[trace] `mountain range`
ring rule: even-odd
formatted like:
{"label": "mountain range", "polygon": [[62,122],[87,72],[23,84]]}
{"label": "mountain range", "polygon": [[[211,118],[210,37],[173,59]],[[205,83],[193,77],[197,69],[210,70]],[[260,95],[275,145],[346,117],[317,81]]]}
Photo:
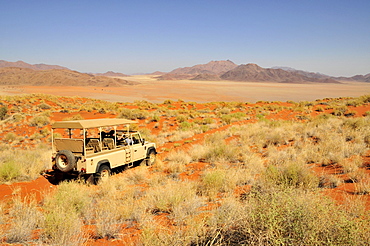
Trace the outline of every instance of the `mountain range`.
{"label": "mountain range", "polygon": [[68,68],[57,65],[38,64],[29,64],[22,61],[13,62],[9,62],[4,60],[0,60],[0,68],[3,67],[11,67],[26,68],[34,70],[40,70],[59,69],[68,69]]}
{"label": "mountain range", "polygon": [[238,65],[229,60],[224,61],[212,61],[206,64],[200,64],[190,67],[179,68],[175,69],[170,72],[158,77],[159,80],[175,80],[179,79],[202,80],[209,80],[213,81],[220,80],[225,80],[247,82],[269,82],[292,83],[341,83],[340,81],[370,82],[370,73],[366,75],[358,75],[351,77],[336,77],[323,74],[310,72],[287,67],[281,67],[263,68],[253,63]]}
{"label": "mountain range", "polygon": [[340,82],[329,76],[321,74],[307,72],[290,68],[263,68],[254,63],[238,65],[229,60],[224,61],[212,61],[206,64],[201,64],[190,67],[178,68],[157,78],[161,80],[176,80],[180,79],[201,80],[208,80],[210,81],[225,80],[247,82],[269,82],[292,83],[340,83]]}
{"label": "mountain range", "polygon": [[206,74],[211,74],[220,75],[237,67],[238,65],[229,60],[225,60],[227,61],[212,61],[206,64],[201,64],[190,67],[178,68],[173,70],[168,74],[187,74],[191,75]]}
{"label": "mountain range", "polygon": [[313,83],[311,82],[320,83],[341,83],[331,78],[327,77],[322,78],[311,76],[294,71],[289,71],[281,69],[263,68],[255,64],[249,63],[251,64],[241,65],[221,75],[220,78],[225,80],[240,81],[249,81],[262,82],[266,81],[286,83]]}
{"label": "mountain range", "polygon": [[[210,81],[225,80],[245,82],[267,82],[290,83],[342,83],[339,81],[347,81],[370,82],[370,73],[365,75],[358,75],[351,77],[333,77],[325,74],[309,72],[288,67],[283,67],[263,68],[253,63],[238,65],[228,59],[221,61],[212,61],[206,64],[200,64],[189,67],[177,68],[167,73],[159,72],[151,73],[159,80],[180,80],[184,79]],[[29,64],[22,61],[9,62],[0,59],[0,84],[11,85],[21,84],[36,85],[78,85],[82,86],[86,85],[93,86],[117,86],[137,84],[138,83],[116,77],[129,77],[127,75],[110,71],[103,73],[94,74],[80,73],[58,65],[36,64]]]}

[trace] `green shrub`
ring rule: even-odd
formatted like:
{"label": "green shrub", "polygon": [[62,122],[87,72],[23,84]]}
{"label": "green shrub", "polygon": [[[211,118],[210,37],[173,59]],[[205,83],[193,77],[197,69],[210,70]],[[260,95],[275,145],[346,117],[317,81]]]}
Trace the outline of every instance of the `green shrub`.
{"label": "green shrub", "polygon": [[57,190],[54,195],[49,198],[46,202],[46,208],[51,210],[55,207],[59,207],[64,209],[66,211],[70,212],[74,212],[78,215],[84,215],[84,213],[92,201],[90,191],[89,193],[88,187],[81,183],[75,182],[64,182],[59,185]]}
{"label": "green shrub", "polygon": [[160,120],[160,116],[158,114],[154,114],[152,117],[152,121],[155,122],[159,122]]}
{"label": "green shrub", "polygon": [[4,120],[6,117],[8,111],[7,107],[4,106],[0,108],[0,120]]}
{"label": "green shrub", "polygon": [[232,162],[237,162],[241,156],[239,149],[234,146],[226,144],[225,142],[222,142],[218,144],[212,144],[214,145],[208,144],[206,146],[206,150],[204,155],[204,159],[209,162],[227,162],[225,163]]}
{"label": "green shrub", "polygon": [[75,182],[63,182],[58,186],[56,192],[45,199],[45,203],[43,207],[45,212],[45,218],[43,230],[41,236],[43,240],[50,244],[67,245],[78,245],[87,239],[83,236],[82,225],[82,219],[88,220],[91,212],[92,200],[91,193],[86,185]]}
{"label": "green shrub", "polygon": [[47,125],[50,124],[50,119],[48,117],[40,115],[33,117],[30,121],[30,125],[33,126],[42,127]]}
{"label": "green shrub", "polygon": [[227,170],[221,169],[217,169],[213,170],[208,170],[204,172],[201,178],[201,182],[198,187],[198,193],[202,195],[207,196],[211,198],[215,197],[219,192],[228,192],[235,188],[235,182],[231,182],[230,176],[228,174]]}
{"label": "green shrub", "polygon": [[221,118],[222,122],[226,124],[229,124],[233,121],[234,117],[233,119],[232,115],[222,115]]}
{"label": "green shrub", "polygon": [[207,233],[194,240],[193,238],[194,245],[209,245],[211,241],[215,245],[367,245],[369,238],[368,215],[363,218],[357,217],[344,209],[339,208],[328,199],[318,195],[299,190],[272,190],[265,192],[261,192],[257,190],[253,190],[246,198],[244,202],[231,199],[221,202],[221,206],[214,211],[214,215],[208,220],[207,229]]}
{"label": "green shrub", "polygon": [[10,182],[18,181],[31,180],[39,177],[42,172],[46,169],[50,168],[50,149],[47,147],[41,145],[37,148],[32,150],[25,150],[9,149],[7,148],[0,150],[0,169],[3,173],[0,178],[0,181],[7,182],[12,181]]}
{"label": "green shrub", "polygon": [[45,103],[41,103],[38,107],[41,109],[46,110],[51,109],[51,106]]}
{"label": "green shrub", "polygon": [[163,104],[168,105],[170,105],[174,103],[174,101],[169,99],[168,99],[164,101]]}
{"label": "green shrub", "polygon": [[182,123],[186,121],[186,119],[187,121],[189,117],[187,117],[184,115],[178,115],[176,118],[176,120],[177,122]]}
{"label": "green shrub", "polygon": [[43,241],[50,245],[83,245],[83,242],[87,240],[83,235],[82,226],[82,222],[76,211],[66,209],[60,206],[56,206],[46,212],[43,228],[40,236]]}
{"label": "green shrub", "polygon": [[0,180],[4,181],[6,182],[11,181],[21,176],[21,174],[22,174],[20,165],[19,165],[13,160],[9,160],[5,162],[0,164]]}
{"label": "green shrub", "polygon": [[165,184],[161,185],[155,186],[147,191],[145,195],[144,205],[147,207],[147,211],[149,211],[154,214],[162,212],[173,213],[175,208],[181,206],[188,201],[196,198],[196,190],[194,184],[191,182],[181,181],[175,182],[177,181],[168,180]]}
{"label": "green shrub", "polygon": [[180,130],[185,131],[187,131],[191,129],[191,127],[192,129],[194,124],[190,122],[186,121],[184,121],[180,123]]}
{"label": "green shrub", "polygon": [[17,139],[17,135],[13,132],[10,132],[6,134],[4,138],[5,141],[13,142],[14,141]]}
{"label": "green shrub", "polygon": [[146,119],[149,115],[150,114],[146,111],[137,109],[132,109],[124,108],[122,109],[121,109],[117,117],[118,118],[122,118],[134,120],[139,119]]}
{"label": "green shrub", "polygon": [[268,183],[266,184],[271,184],[276,185],[283,188],[303,188],[308,189],[317,188],[319,184],[319,178],[305,166],[301,163],[293,162],[289,162],[279,166],[269,165],[266,170],[262,175],[262,180]]}

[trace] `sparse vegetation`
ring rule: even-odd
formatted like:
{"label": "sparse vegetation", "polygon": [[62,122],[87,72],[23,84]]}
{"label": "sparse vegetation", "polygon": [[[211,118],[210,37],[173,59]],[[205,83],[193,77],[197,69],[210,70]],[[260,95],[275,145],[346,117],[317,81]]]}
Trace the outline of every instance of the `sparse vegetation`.
{"label": "sparse vegetation", "polygon": [[0,107],[0,120],[4,120],[6,117],[8,110],[5,106],[1,106],[3,107]]}
{"label": "sparse vegetation", "polygon": [[[27,102],[23,109],[11,105],[0,128],[9,130],[1,136],[7,145],[0,145],[0,182],[7,183],[36,179],[49,165],[49,148],[33,147],[40,143],[48,143],[49,125],[54,119],[53,112],[67,111],[73,113],[70,119],[82,118],[85,112],[99,112],[111,113],[118,117],[137,119],[139,128],[147,127],[143,134],[147,140],[153,139],[162,146],[160,153],[164,157],[151,167],[138,166],[116,175],[107,183],[103,183],[92,188],[84,183],[76,181],[59,183],[51,193],[45,194],[43,202],[37,202],[32,198],[23,199],[17,195],[5,202],[0,203],[0,223],[8,225],[0,228],[3,242],[20,244],[79,245],[88,244],[96,239],[113,240],[134,245],[358,245],[367,245],[370,240],[369,215],[366,204],[362,202],[338,204],[324,194],[333,188],[350,184],[354,189],[351,197],[359,198],[370,193],[368,171],[368,153],[370,145],[370,116],[357,114],[356,107],[370,103],[369,97],[318,100],[314,102],[289,102],[288,108],[276,102],[262,102],[258,105],[220,102],[199,105],[182,101],[167,100],[162,104],[155,104],[143,101],[132,103],[114,103],[78,98],[68,98],[64,101],[52,96],[38,95],[7,98],[15,103]],[[37,129],[22,136],[14,131],[24,125]],[[289,115],[289,119],[279,118],[282,113]],[[19,116],[19,121],[11,120]]]}
{"label": "sparse vegetation", "polygon": [[30,180],[34,179],[39,176],[42,172],[50,166],[49,161],[50,155],[49,150],[44,148],[41,145],[38,149],[30,151],[31,150],[13,150],[6,148],[0,151],[0,182],[9,182]]}

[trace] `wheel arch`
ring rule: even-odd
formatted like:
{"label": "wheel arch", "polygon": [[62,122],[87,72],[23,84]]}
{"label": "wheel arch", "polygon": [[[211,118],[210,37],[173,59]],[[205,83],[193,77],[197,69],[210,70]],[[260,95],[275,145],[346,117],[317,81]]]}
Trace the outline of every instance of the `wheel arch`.
{"label": "wheel arch", "polygon": [[154,151],[155,154],[157,154],[156,148],[152,146],[148,148],[147,151],[147,156],[149,156],[149,153],[152,151]]}
{"label": "wheel arch", "polygon": [[109,160],[105,159],[103,160],[101,160],[97,163],[95,172],[96,174],[99,170],[99,168],[103,165],[107,165],[111,170],[111,166]]}

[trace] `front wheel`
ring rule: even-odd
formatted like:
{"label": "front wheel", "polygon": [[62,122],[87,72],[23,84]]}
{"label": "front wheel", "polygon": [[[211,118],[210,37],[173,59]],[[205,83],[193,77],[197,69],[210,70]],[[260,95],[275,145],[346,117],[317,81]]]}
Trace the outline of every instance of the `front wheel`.
{"label": "front wheel", "polygon": [[95,180],[95,184],[99,184],[100,183],[105,182],[110,179],[109,178],[111,175],[111,169],[106,165],[101,165],[99,168],[98,172],[94,174]]}
{"label": "front wheel", "polygon": [[156,159],[156,152],[153,150],[151,150],[148,155],[147,160],[147,165],[150,166],[151,166],[155,163]]}

